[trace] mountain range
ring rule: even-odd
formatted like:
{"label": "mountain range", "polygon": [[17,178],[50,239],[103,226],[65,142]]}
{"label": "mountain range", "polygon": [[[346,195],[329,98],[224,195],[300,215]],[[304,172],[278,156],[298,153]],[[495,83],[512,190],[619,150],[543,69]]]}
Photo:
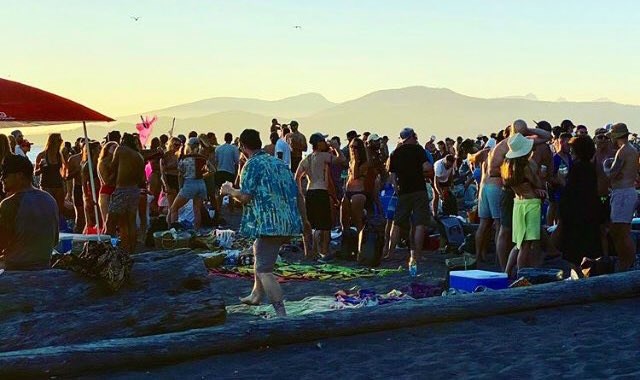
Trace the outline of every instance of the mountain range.
{"label": "mountain range", "polygon": [[[158,121],[154,128],[154,135],[165,133],[171,128],[172,119],[176,117],[174,134],[186,134],[192,130],[200,132],[215,132],[220,141],[225,131],[236,135],[245,128],[259,129],[266,144],[268,129],[274,116],[282,123],[288,123],[292,118],[299,121],[301,131],[308,136],[317,131],[343,137],[348,130],[368,131],[389,136],[393,141],[404,126],[413,126],[423,142],[426,136],[435,135],[440,139],[449,136],[473,136],[498,131],[515,119],[521,118],[533,124],[533,120],[546,120],[555,125],[568,118],[576,124],[585,124],[591,130],[612,122],[625,121],[632,130],[640,118],[640,106],[619,104],[603,98],[591,102],[555,101],[540,101],[532,94],[520,97],[492,98],[488,99],[466,96],[447,89],[417,86],[377,91],[355,99],[340,103],[335,103],[314,92],[272,101],[244,98],[218,97],[161,109],[145,111],[141,115],[158,116]],[[135,131],[133,124],[140,121],[140,115],[128,115],[117,118],[116,122],[105,125],[92,125],[90,133],[93,138],[102,138],[108,130]],[[81,135],[81,128],[63,131],[64,138],[72,140]],[[36,135],[30,138],[37,143],[47,137]]]}

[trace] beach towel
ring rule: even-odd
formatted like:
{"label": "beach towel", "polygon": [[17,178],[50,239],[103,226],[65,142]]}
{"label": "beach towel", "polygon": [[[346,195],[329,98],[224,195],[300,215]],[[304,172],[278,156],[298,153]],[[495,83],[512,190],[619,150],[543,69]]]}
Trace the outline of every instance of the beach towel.
{"label": "beach towel", "polygon": [[[402,269],[381,269],[359,268],[352,268],[330,264],[309,265],[299,264],[277,263],[273,273],[278,279],[293,280],[350,280],[358,278],[381,276],[402,272]],[[247,266],[238,266],[236,267],[228,267],[224,268],[225,273],[234,273],[239,275],[243,278],[252,278],[254,271],[253,267]],[[219,273],[220,267],[217,271],[209,271],[215,275]]]}
{"label": "beach towel", "polygon": [[523,241],[531,241],[540,240],[541,216],[541,199],[514,199],[512,235],[512,239],[518,249],[520,249]]}

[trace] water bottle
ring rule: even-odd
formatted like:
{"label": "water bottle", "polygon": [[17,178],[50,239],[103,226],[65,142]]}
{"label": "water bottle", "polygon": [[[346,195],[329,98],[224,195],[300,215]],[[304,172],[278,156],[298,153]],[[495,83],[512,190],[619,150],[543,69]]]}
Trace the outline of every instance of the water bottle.
{"label": "water bottle", "polygon": [[411,277],[416,277],[417,275],[417,263],[414,261],[416,260],[410,260],[409,265],[409,273]]}

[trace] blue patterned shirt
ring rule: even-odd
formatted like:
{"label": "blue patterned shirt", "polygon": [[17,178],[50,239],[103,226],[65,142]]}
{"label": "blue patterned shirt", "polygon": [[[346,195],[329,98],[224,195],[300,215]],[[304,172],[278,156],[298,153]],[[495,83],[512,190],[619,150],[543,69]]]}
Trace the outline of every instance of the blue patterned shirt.
{"label": "blue patterned shirt", "polygon": [[240,230],[241,235],[254,238],[262,236],[293,236],[300,235],[302,230],[302,223],[297,204],[298,189],[292,174],[284,162],[260,150],[250,157],[242,169],[240,180],[240,192],[253,196],[251,200],[244,208]]}

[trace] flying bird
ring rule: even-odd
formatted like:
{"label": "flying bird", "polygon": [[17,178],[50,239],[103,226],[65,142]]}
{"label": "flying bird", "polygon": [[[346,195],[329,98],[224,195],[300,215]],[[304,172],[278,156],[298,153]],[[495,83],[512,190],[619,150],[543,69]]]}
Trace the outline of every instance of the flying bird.
{"label": "flying bird", "polygon": [[140,16],[131,16],[131,19],[135,20],[133,21],[135,22],[140,21],[138,20],[142,17]]}
{"label": "flying bird", "polygon": [[294,26],[295,29],[299,29],[303,28],[299,25]]}

